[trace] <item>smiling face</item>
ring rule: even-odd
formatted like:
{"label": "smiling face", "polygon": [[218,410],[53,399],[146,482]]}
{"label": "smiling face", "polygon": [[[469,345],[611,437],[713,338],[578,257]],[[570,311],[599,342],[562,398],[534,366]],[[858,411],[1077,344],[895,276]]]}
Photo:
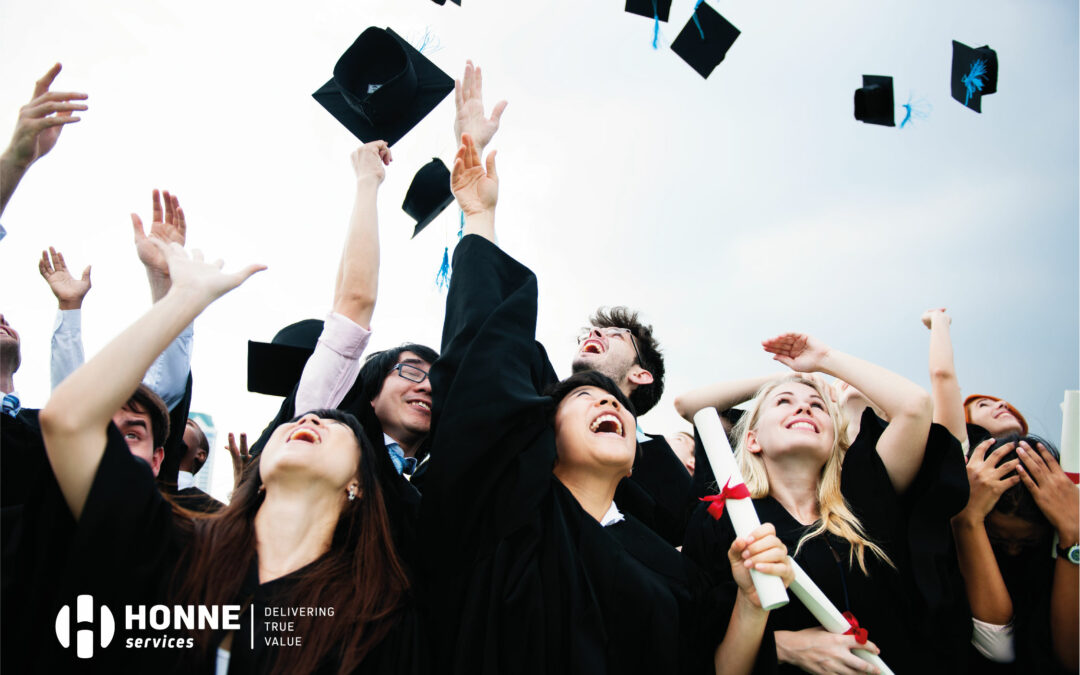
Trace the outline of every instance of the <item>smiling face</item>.
{"label": "smiling face", "polygon": [[637,447],[635,418],[612,394],[597,386],[582,386],[574,389],[560,401],[555,416],[555,425],[557,456],[556,475],[568,475],[581,471],[591,474],[609,474],[617,478],[627,475],[632,469]]}
{"label": "smiling face", "polygon": [[787,456],[809,458],[823,466],[832,452],[835,440],[835,426],[826,401],[814,387],[798,382],[787,381],[781,383],[765,393],[756,423],[747,433],[746,448],[753,453],[760,453],[768,460],[779,460]]}
{"label": "smiling face", "polygon": [[1021,422],[1009,409],[1009,404],[1005,401],[995,401],[989,398],[978,398],[966,405],[970,423],[983,427],[993,436],[997,437],[1010,433],[1023,433],[1023,428]]}
{"label": "smiling face", "polygon": [[579,340],[579,349],[572,363],[572,369],[574,373],[586,370],[595,370],[609,377],[626,393],[631,389],[629,381],[631,374],[639,371],[646,372],[638,364],[638,357],[629,331],[617,328],[599,328],[594,326],[586,330]]}
{"label": "smiling face", "polygon": [[[384,432],[403,445],[411,445],[420,441],[429,433],[431,421],[431,384],[426,374],[430,369],[430,364],[412,352],[406,351],[400,354],[398,361],[399,366],[386,375],[381,390],[371,402]],[[413,381],[422,376],[422,382]]]}
{"label": "smiling face", "polygon": [[113,416],[112,420],[123,436],[132,454],[148,463],[154,476],[158,475],[164,456],[164,447],[154,447],[152,421],[151,416],[139,405],[130,401]]}
{"label": "smiling face", "polygon": [[275,482],[293,480],[309,485],[323,485],[329,490],[345,495],[350,485],[357,484],[361,449],[353,430],[347,425],[332,419],[321,418],[311,412],[294,421],[280,425],[274,431],[261,454],[259,469],[260,478],[270,491]]}

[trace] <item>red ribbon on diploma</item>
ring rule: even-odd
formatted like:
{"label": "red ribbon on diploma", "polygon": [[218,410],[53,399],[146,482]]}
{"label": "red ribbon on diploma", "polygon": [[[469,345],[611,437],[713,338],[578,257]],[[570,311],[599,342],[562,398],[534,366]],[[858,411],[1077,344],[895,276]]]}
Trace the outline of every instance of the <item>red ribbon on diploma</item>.
{"label": "red ribbon on diploma", "polygon": [[699,500],[710,503],[706,511],[715,519],[719,520],[723,513],[725,503],[727,499],[743,499],[751,496],[747,487],[743,482],[735,486],[730,486],[730,477],[721,490],[719,494],[703,497]]}
{"label": "red ribbon on diploma", "polygon": [[868,637],[868,631],[864,628],[859,627],[858,621],[851,612],[844,612],[843,617],[848,621],[850,628],[843,634],[848,635],[854,635],[858,644],[866,644]]}

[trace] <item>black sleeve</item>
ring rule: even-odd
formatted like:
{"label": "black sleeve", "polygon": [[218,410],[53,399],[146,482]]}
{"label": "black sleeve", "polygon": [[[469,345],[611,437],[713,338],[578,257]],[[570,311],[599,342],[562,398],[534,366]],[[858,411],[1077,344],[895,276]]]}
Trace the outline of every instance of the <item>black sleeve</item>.
{"label": "black sleeve", "polygon": [[164,446],[164,458],[157,479],[159,483],[173,491],[177,487],[179,466],[186,452],[186,448],[183,444],[183,436],[189,414],[193,388],[193,379],[189,370],[184,395],[179,403],[170,410],[169,420],[170,432]]}
{"label": "black sleeve", "polygon": [[885,422],[876,416],[868,406],[862,415],[859,434],[845,454],[841,474],[841,491],[849,506],[858,518],[871,539],[880,544],[888,544],[893,540],[896,528],[899,524],[901,511],[899,496],[893,487],[886,468],[877,451],[876,446],[886,426]]}
{"label": "black sleeve", "polygon": [[[551,401],[541,393],[555,377],[544,352],[536,345],[537,283],[532,272],[479,235],[465,236],[454,253],[454,271],[448,296],[440,357],[431,368],[433,407],[431,456],[421,507],[426,521],[441,536],[479,534],[496,512],[504,526],[529,512],[549,488],[554,451],[553,433],[547,420]],[[537,443],[537,436],[551,435],[551,443]]]}

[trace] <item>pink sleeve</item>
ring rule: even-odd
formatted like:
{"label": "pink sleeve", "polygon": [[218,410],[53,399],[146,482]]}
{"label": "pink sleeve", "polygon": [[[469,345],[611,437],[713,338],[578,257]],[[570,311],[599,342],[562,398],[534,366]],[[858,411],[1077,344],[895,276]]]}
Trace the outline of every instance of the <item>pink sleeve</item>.
{"label": "pink sleeve", "polygon": [[354,383],[360,369],[360,359],[372,333],[339,313],[331,312],[324,321],[324,327],[313,353],[306,364],[300,380],[296,397],[294,414],[321,408],[336,408]]}

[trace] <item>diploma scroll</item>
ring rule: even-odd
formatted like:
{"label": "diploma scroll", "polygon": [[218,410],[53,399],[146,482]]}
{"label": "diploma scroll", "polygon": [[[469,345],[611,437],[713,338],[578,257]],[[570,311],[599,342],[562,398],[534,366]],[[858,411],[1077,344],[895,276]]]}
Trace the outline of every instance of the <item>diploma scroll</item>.
{"label": "diploma scroll", "polygon": [[[794,568],[795,576],[790,589],[827,631],[837,634],[845,634],[852,626],[841,612],[837,609],[801,567],[789,556],[789,564]],[[880,657],[867,650],[861,649],[855,649],[851,652],[859,658],[877,667],[882,675],[893,675],[893,673]]]}
{"label": "diploma scroll", "polygon": [[[744,481],[739,470],[716,409],[710,407],[698,411],[694,416],[694,423],[701,438],[708,459],[712,467],[718,484],[734,486],[742,485]],[[782,607],[788,603],[789,599],[781,578],[753,570],[749,570],[763,609],[770,610]],[[726,507],[737,535],[741,537],[747,535],[761,524],[751,498],[737,499],[729,498],[726,502]]]}

